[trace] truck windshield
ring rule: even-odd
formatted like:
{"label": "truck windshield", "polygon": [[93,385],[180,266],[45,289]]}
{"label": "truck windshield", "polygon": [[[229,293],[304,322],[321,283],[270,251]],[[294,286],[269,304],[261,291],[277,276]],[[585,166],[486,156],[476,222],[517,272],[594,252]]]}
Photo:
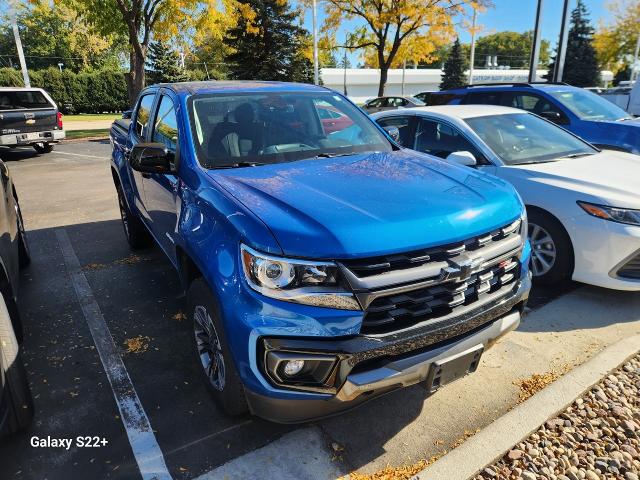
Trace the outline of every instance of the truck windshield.
{"label": "truck windshield", "polygon": [[13,91],[9,90],[0,90],[0,110],[38,109],[39,108],[51,108],[53,107],[47,99],[40,91],[24,90],[17,90]]}
{"label": "truck windshield", "polygon": [[468,118],[464,120],[492,150],[508,165],[538,163],[593,154],[597,152],[593,147],[553,124],[528,113],[515,113]]}
{"label": "truck windshield", "polygon": [[194,141],[199,162],[207,168],[224,168],[284,162],[317,157],[339,156],[372,151],[390,151],[394,148],[386,137],[363,112],[340,96],[329,92],[310,93],[302,92],[283,93],[269,92],[265,93],[219,94],[196,95],[190,98],[189,107]]}
{"label": "truck windshield", "polygon": [[613,103],[591,92],[584,90],[573,90],[569,91],[561,91],[549,92],[549,94],[566,106],[569,110],[582,120],[605,121],[613,121],[631,118],[629,114]]}

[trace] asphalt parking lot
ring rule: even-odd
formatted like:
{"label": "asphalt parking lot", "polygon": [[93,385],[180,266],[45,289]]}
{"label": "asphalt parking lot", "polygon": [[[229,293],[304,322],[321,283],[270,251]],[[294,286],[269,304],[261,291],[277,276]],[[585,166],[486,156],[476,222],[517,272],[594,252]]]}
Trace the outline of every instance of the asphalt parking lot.
{"label": "asphalt parking lot", "polygon": [[[140,478],[141,474],[109,382],[78,294],[67,250],[63,256],[61,238],[68,237],[71,250],[95,300],[131,382],[153,432],[172,478],[195,478],[239,456],[263,446],[298,427],[277,425],[250,417],[228,418],[218,411],[209,396],[197,365],[191,327],[183,317],[178,278],[158,248],[132,254],[123,234],[109,168],[110,145],[104,141],[59,145],[51,154],[38,156],[31,149],[0,150],[0,157],[7,163],[17,186],[34,260],[21,277],[20,308],[25,328],[24,354],[36,405],[36,416],[30,429],[0,444],[0,463],[9,478]],[[462,382],[425,401],[425,391],[418,386],[386,396],[345,415],[317,423],[329,443],[336,442],[345,448],[345,454],[335,459],[345,469],[374,469],[387,462],[398,463],[429,454],[437,441],[458,439],[468,426],[485,424],[510,405],[506,400],[494,408],[487,407],[501,391],[486,394],[486,404],[463,414],[465,421],[456,422],[454,413],[442,417],[450,398],[464,398]],[[93,448],[39,448],[30,446],[31,437],[56,438],[98,435],[109,443]],[[538,310],[555,297],[573,292],[573,285],[563,290],[534,290],[531,307]],[[404,438],[413,438],[418,443],[403,447]],[[497,361],[488,359],[489,369],[496,368]],[[301,449],[301,458],[311,453]],[[512,401],[513,389],[505,397]]]}

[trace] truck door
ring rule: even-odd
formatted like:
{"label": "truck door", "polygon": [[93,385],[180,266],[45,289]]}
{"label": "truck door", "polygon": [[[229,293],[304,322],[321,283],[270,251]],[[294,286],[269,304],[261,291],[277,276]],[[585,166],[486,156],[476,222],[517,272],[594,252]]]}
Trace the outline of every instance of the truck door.
{"label": "truck door", "polygon": [[[156,97],[156,92],[152,91],[141,96],[139,100],[132,118],[132,125],[130,129],[129,142],[125,155],[128,160],[128,154],[136,144],[147,142],[152,120],[151,115]],[[149,215],[146,208],[143,181],[143,173],[129,168],[131,176],[131,183],[133,191],[133,200],[136,208],[148,223],[150,220]]]}
{"label": "truck door", "polygon": [[[156,238],[172,261],[175,255],[174,236],[177,226],[177,206],[179,178],[173,174],[143,174],[143,180],[145,195],[145,204],[151,219],[151,228]],[[175,105],[171,97],[163,92],[159,99],[153,122],[150,138],[151,142],[164,144],[173,157],[172,163],[173,171],[178,160],[178,131],[176,111]]]}

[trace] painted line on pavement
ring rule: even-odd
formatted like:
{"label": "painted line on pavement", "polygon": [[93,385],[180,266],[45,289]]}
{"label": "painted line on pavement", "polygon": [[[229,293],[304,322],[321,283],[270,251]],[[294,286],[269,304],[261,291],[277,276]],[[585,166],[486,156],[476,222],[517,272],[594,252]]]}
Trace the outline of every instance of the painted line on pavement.
{"label": "painted line on pavement", "polygon": [[167,468],[164,457],[152,429],[148,418],[139,399],[103,316],[81,267],[66,231],[58,228],[55,233],[62,252],[65,264],[77,297],[111,387],[138,467],[144,480],[168,480],[172,478]]}
{"label": "painted line on pavement", "polygon": [[55,150],[55,153],[61,155],[68,155],[80,157],[99,159],[103,160],[107,160],[110,158],[106,156],[100,156],[85,154],[80,154],[68,152],[61,150],[56,149],[58,150]]}

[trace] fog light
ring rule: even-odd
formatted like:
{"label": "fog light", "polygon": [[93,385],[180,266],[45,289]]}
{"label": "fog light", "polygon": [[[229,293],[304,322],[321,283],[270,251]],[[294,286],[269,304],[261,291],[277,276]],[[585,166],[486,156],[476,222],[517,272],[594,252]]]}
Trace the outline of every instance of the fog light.
{"label": "fog light", "polygon": [[285,375],[289,376],[293,376],[298,374],[303,368],[305,364],[304,360],[290,360],[285,363],[284,370]]}

